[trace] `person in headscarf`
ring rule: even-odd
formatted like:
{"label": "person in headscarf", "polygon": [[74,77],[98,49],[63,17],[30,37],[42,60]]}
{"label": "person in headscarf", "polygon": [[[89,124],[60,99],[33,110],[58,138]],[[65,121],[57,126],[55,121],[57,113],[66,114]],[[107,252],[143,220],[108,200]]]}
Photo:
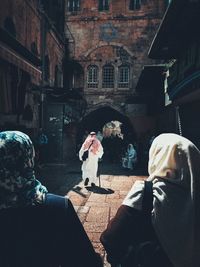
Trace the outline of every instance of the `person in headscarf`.
{"label": "person in headscarf", "polygon": [[[90,132],[84,143],[83,143],[79,152],[79,158],[82,162],[83,161],[82,166],[82,179],[84,180],[84,184],[86,187],[90,181],[91,185],[91,186],[95,186],[95,182],[97,177],[98,166],[98,162],[101,157],[102,157],[103,153],[103,148],[100,141],[97,139],[96,134],[95,132]],[[86,160],[83,160],[83,159],[83,155],[85,151],[88,151],[88,156]]]}
{"label": "person in headscarf", "polygon": [[46,187],[41,184],[35,177],[34,168],[34,162],[35,152],[31,141],[29,137],[25,134],[21,132],[15,131],[7,131],[3,132],[0,132],[0,210],[4,208],[16,207],[20,207],[32,205],[43,201],[47,191]]}
{"label": "person in headscarf", "polygon": [[132,170],[133,170],[137,162],[137,154],[136,150],[133,145],[134,144],[128,144],[127,150],[125,155],[126,156],[122,158],[122,167],[125,168]]}
{"label": "person in headscarf", "polygon": [[0,266],[5,267],[37,267],[65,267],[70,266],[77,267],[88,266],[92,267],[96,266],[102,266],[100,259],[95,252],[89,239],[80,222],[71,202],[68,198],[48,193],[48,189],[36,179],[34,171],[34,158],[35,154],[33,145],[29,137],[24,133],[17,131],[5,131],[0,133]]}
{"label": "person in headscarf", "polygon": [[181,136],[174,134],[161,134],[153,140],[149,153],[148,169],[149,173],[148,181],[152,181],[153,193],[153,208],[151,212],[151,218],[149,226],[145,221],[148,222],[147,218],[142,215],[142,207],[144,191],[144,181],[139,180],[135,182],[132,188],[126,197],[114,218],[109,224],[107,228],[101,235],[101,241],[107,250],[109,262],[120,262],[124,256],[127,248],[131,242],[139,242],[147,235],[154,237],[160,245],[165,256],[163,262],[160,266],[187,267],[200,267],[200,207],[199,209],[200,202],[200,152],[192,142]]}

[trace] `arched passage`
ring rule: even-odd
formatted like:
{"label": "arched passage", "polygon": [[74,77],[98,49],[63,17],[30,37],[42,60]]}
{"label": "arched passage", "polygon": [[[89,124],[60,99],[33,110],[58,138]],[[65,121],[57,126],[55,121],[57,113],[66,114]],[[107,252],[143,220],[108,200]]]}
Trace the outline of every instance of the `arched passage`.
{"label": "arched passage", "polygon": [[85,116],[78,126],[77,133],[77,142],[78,148],[83,141],[83,137],[86,131],[90,132],[91,131],[102,131],[103,126],[107,123],[113,121],[118,121],[122,123],[121,130],[122,134],[124,135],[124,139],[125,143],[131,142],[135,142],[136,138],[135,132],[133,127],[128,117],[124,115],[116,110],[110,107],[106,106],[107,107],[101,107],[95,110],[90,112],[89,114]]}
{"label": "arched passage", "polygon": [[129,118],[116,110],[110,107],[106,106],[107,107],[102,107],[95,110],[86,115],[80,123],[79,126],[78,132],[78,136],[83,134],[85,130],[92,131],[96,131],[101,130],[103,126],[107,123],[111,121],[119,121],[123,124],[122,129],[123,133],[126,135],[130,135],[130,134],[134,137],[135,137],[135,133],[130,121]]}

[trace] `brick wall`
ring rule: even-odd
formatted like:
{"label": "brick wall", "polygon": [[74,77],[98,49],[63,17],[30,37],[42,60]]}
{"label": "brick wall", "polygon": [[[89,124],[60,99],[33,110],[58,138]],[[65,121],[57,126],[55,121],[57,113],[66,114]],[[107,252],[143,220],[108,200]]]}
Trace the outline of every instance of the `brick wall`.
{"label": "brick wall", "polygon": [[[41,31],[42,21],[42,14],[39,8],[39,0],[8,0],[6,1],[2,1],[0,5],[0,27],[5,30],[5,22],[8,17],[13,23],[16,33],[15,39],[18,41],[18,51],[11,47],[0,40],[0,50],[1,48],[0,59],[4,55],[2,66],[6,66],[9,71],[11,64],[15,67],[16,78],[13,74],[9,76],[11,80],[16,79],[15,83],[17,92],[16,95],[19,95],[21,89],[17,87],[20,80],[22,70],[30,77],[30,81],[25,88],[24,107],[28,104],[32,107],[33,115],[33,121],[24,121],[22,114],[18,114],[10,108],[9,112],[5,112],[6,107],[2,110],[0,110],[0,116],[1,120],[0,127],[4,128],[4,123],[9,123],[17,128],[21,128],[21,126],[29,128],[33,128],[37,131],[39,127],[39,107],[41,104],[41,93],[40,89],[42,82],[42,65],[38,66],[28,60],[30,58],[26,58],[27,50],[33,54],[39,59],[42,60],[42,35]],[[47,16],[45,14],[46,25],[49,25],[46,29],[46,38],[44,55],[46,53],[49,57],[49,81],[46,83],[54,87],[55,77],[55,69],[57,65],[62,77],[62,63],[64,55],[64,44],[54,26]],[[4,92],[9,89],[5,88],[1,88],[0,93],[0,97],[4,100]],[[5,50],[9,54],[9,58],[5,56]],[[61,81],[60,86],[62,86],[63,81]],[[7,98],[5,102],[10,102]],[[23,106],[19,109],[23,110]]]}
{"label": "brick wall", "polygon": [[12,18],[13,21],[15,25],[16,31],[16,39],[24,46],[31,51],[31,43],[36,42],[39,55],[40,53],[40,35],[38,34],[40,31],[40,19],[41,19],[37,9],[38,8],[37,1],[33,1],[18,0],[14,1],[10,0],[8,0],[3,3],[1,3],[0,14],[0,26],[3,27],[5,19],[8,17]]}
{"label": "brick wall", "polygon": [[[83,82],[85,95],[88,105],[87,115],[96,105],[97,110],[100,106],[107,105],[115,108],[125,115],[129,116],[134,123],[134,114],[126,114],[124,104],[130,95],[135,94],[135,87],[142,69],[144,65],[156,63],[147,57],[149,48],[160,23],[166,7],[164,1],[160,0],[150,1],[142,1],[143,3],[140,10],[129,10],[129,1],[120,0],[110,1],[110,6],[109,11],[98,12],[98,1],[90,0],[81,2],[80,10],[76,12],[67,12],[67,0],[66,3],[66,31],[70,44],[70,54],[72,58],[76,60],[81,64],[84,71]],[[130,65],[130,84],[129,88],[118,88],[117,81],[115,81],[115,86],[111,89],[102,89],[102,72],[102,67],[107,63],[111,63],[114,67],[117,76],[119,66],[124,63]],[[92,64],[98,65],[99,73],[99,84],[98,88],[87,88],[87,67]]]}
{"label": "brick wall", "polygon": [[[62,70],[62,63],[64,55],[64,44],[58,41],[55,34],[51,29],[47,34],[46,41],[47,45],[46,46],[46,53],[49,57],[50,67],[50,79],[49,81],[51,86],[54,86],[55,78],[55,67],[58,66],[59,70],[63,71]],[[61,87],[63,84],[60,85],[60,86]]]}

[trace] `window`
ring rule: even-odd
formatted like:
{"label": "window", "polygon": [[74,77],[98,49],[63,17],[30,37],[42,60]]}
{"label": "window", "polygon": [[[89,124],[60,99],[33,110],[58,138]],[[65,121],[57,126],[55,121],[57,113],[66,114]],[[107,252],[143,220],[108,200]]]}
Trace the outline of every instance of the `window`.
{"label": "window", "polygon": [[113,88],[114,86],[114,67],[111,65],[105,65],[103,68],[103,85],[102,83],[103,88]]}
{"label": "window", "polygon": [[98,67],[96,66],[90,66],[88,67],[87,78],[87,87],[90,88],[97,88],[98,86]]}
{"label": "window", "polygon": [[79,11],[80,9],[80,0],[68,0],[68,11],[70,12]]}
{"label": "window", "polygon": [[121,88],[127,88],[129,87],[130,75],[130,70],[129,66],[120,66],[119,69],[118,83],[118,87]]}
{"label": "window", "polygon": [[130,0],[129,7],[130,10],[137,10],[141,8],[141,0]]}
{"label": "window", "polygon": [[99,0],[99,11],[108,11],[109,9],[109,0]]}

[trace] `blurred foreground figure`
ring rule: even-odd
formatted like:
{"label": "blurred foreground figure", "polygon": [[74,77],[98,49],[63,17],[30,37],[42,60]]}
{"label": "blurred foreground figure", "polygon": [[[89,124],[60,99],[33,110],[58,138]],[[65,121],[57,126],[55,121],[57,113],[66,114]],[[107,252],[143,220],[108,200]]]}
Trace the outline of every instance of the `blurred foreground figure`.
{"label": "blurred foreground figure", "polygon": [[65,267],[102,266],[101,260],[95,252],[87,236],[69,199],[64,197],[48,193],[46,188],[35,178],[34,169],[34,149],[30,138],[22,132],[14,131],[0,132],[0,266],[5,267]]}
{"label": "blurred foreground figure", "polygon": [[[183,267],[200,267],[200,179],[200,152],[194,144],[185,138],[175,134],[161,134],[153,140],[149,153],[149,161],[148,166],[149,176],[147,181],[136,181],[117,212],[115,216],[101,236],[101,240],[108,254],[108,261],[114,266],[129,266],[133,267],[139,265],[134,265],[137,261],[139,244],[149,244],[148,249],[144,252],[141,266],[162,267],[166,266]],[[151,198],[147,200],[147,184],[151,185]],[[150,206],[150,212],[147,212],[147,206]]]}

